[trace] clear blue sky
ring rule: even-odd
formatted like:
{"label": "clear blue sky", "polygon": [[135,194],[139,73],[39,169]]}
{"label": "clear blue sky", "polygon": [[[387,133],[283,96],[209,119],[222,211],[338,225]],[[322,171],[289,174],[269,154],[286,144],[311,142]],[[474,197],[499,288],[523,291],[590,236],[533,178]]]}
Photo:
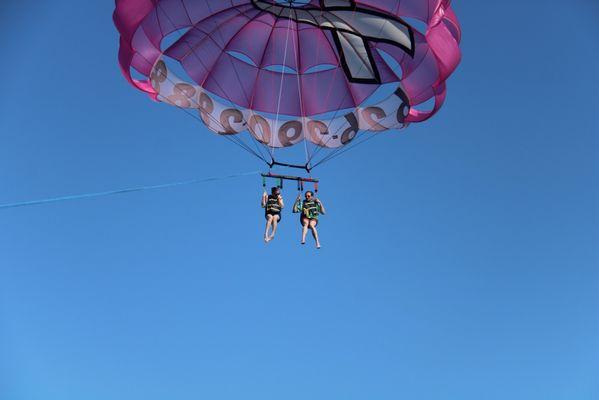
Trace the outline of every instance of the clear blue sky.
{"label": "clear blue sky", "polygon": [[[464,0],[453,3],[464,30],[462,66],[450,80],[448,102],[434,119],[401,133],[382,135],[320,169],[322,199],[330,211],[321,221],[322,250],[299,246],[297,218],[285,214],[279,237],[266,247],[262,241],[261,182],[253,177],[159,191],[0,211],[0,400],[130,400],[134,399],[287,400],[594,400],[599,399],[599,65],[599,4],[591,0],[561,2]],[[111,22],[112,1],[0,1],[0,77],[0,203],[249,171],[261,168],[255,160],[173,108],[154,103],[124,83],[116,64],[117,34]],[[371,217],[362,207],[370,203]],[[290,202],[294,190],[284,193]]]}

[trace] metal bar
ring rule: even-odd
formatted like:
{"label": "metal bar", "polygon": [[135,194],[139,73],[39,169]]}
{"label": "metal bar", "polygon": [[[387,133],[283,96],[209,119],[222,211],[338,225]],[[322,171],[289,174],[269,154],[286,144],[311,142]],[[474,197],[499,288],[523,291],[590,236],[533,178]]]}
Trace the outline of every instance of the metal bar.
{"label": "metal bar", "polygon": [[311,170],[311,168],[309,168],[307,164],[301,165],[291,164],[285,163],[281,163],[277,161],[273,160],[270,164],[271,167],[276,166],[288,167],[291,168],[302,169],[308,172],[308,174]]}
{"label": "metal bar", "polygon": [[319,181],[318,179],[314,178],[308,178],[292,176],[287,175],[283,175],[268,173],[263,173],[260,175],[264,178],[268,178],[279,179],[296,181],[318,183]]}

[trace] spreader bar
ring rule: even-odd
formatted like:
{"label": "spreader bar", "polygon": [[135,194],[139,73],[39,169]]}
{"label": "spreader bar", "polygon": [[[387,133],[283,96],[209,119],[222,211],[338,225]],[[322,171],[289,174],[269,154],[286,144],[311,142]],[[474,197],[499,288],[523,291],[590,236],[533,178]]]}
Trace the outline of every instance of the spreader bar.
{"label": "spreader bar", "polygon": [[287,175],[283,175],[268,173],[263,173],[260,175],[264,178],[282,179],[285,180],[297,181],[306,182],[317,183],[320,181],[316,178],[310,178],[293,176]]}

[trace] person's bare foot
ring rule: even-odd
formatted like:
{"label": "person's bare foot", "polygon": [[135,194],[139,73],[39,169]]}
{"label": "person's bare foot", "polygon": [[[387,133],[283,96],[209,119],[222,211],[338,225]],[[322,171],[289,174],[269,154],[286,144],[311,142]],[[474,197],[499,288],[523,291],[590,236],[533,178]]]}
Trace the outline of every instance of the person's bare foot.
{"label": "person's bare foot", "polygon": [[267,236],[265,236],[264,239],[265,243],[267,243],[272,239]]}
{"label": "person's bare foot", "polygon": [[271,235],[268,240],[270,241],[274,239],[276,237],[273,235]]}

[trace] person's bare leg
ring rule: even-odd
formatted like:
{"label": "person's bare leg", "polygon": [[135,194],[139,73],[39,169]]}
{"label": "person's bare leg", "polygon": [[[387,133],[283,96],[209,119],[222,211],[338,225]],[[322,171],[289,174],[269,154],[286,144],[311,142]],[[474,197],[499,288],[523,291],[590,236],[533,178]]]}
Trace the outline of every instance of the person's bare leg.
{"label": "person's bare leg", "polygon": [[273,216],[271,215],[267,215],[267,220],[265,232],[264,236],[264,240],[265,242],[269,242],[270,241],[269,232],[272,224],[273,218]]}
{"label": "person's bare leg", "polygon": [[279,215],[275,215],[272,219],[272,231],[270,236],[269,239],[270,240],[274,239],[280,217]]}
{"label": "person's bare leg", "polygon": [[311,220],[309,226],[316,243],[316,247],[318,248],[322,247],[320,245],[318,234],[316,227],[317,221],[313,220]]}
{"label": "person's bare leg", "polygon": [[308,229],[309,220],[307,218],[303,218],[302,221],[302,226],[303,224],[302,231],[302,237],[301,244],[305,244],[306,237]]}

